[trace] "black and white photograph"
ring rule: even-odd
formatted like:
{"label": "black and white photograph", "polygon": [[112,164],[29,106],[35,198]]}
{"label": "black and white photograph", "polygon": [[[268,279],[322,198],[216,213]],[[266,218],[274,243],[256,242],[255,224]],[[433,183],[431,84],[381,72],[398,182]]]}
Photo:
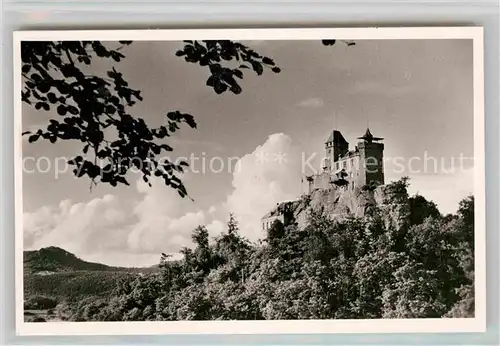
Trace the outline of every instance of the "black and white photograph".
{"label": "black and white photograph", "polygon": [[21,326],[32,333],[63,333],[67,325],[73,332],[97,322],[103,332],[107,322],[123,322],[123,326],[113,324],[114,331],[140,334],[152,325],[160,332],[198,331],[217,332],[237,321],[239,330],[254,328],[256,332],[299,328],[293,332],[387,330],[428,331],[484,329],[485,311],[484,131],[482,96],[482,31],[478,28],[279,29],[147,31],[81,32],[18,32],[15,41],[17,168],[16,193],[17,308]]}

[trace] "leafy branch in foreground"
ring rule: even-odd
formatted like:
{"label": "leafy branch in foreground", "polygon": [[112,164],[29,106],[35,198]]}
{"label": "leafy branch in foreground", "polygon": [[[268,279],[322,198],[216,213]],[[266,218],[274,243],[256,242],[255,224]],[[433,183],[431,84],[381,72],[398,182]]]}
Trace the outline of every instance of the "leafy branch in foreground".
{"label": "leafy branch in foreground", "polygon": [[187,164],[183,162],[176,164],[168,160],[160,160],[159,155],[173,150],[171,146],[156,142],[179,130],[179,123],[186,123],[194,129],[196,124],[192,115],[177,111],[169,112],[166,117],[166,125],[151,129],[142,118],[130,115],[129,109],[143,99],[140,90],[132,89],[121,73],[114,68],[107,71],[105,76],[85,73],[85,65],[90,65],[94,58],[111,59],[119,63],[125,56],[119,51],[131,42],[122,40],[116,49],[108,49],[99,41],[88,41],[76,42],[67,41],[63,42],[22,42],[22,74],[25,80],[24,88],[22,92],[22,100],[36,109],[55,110],[60,118],[50,120],[46,129],[38,129],[35,133],[24,132],[29,135],[29,143],[43,139],[54,143],[60,140],[73,140],[82,142],[82,154],[72,158],[68,163],[74,167],[73,172],[78,178],[87,175],[91,180],[91,186],[97,182],[108,183],[113,186],[120,184],[129,185],[125,175],[134,166],[142,175],[143,180],[148,183],[152,175],[160,177],[183,197],[187,195],[186,189],[177,175]]}
{"label": "leafy branch in foreground", "polygon": [[[201,66],[208,66],[210,71],[210,75],[206,81],[206,85],[213,88],[217,94],[221,94],[229,90],[235,94],[239,94],[243,91],[237,79],[243,79],[243,69],[253,70],[258,75],[262,75],[266,67],[275,73],[279,73],[281,70],[270,57],[263,56],[241,43],[228,40],[210,40],[196,41],[186,40],[184,47],[176,52],[176,55],[184,58],[186,62],[198,64]],[[223,65],[224,62],[235,61],[240,64],[236,67],[232,68]]]}

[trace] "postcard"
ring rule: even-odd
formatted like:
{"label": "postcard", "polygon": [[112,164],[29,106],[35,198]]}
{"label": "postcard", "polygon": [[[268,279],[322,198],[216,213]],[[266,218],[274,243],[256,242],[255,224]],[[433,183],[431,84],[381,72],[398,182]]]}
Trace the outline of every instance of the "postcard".
{"label": "postcard", "polygon": [[14,33],[16,216],[16,305],[17,331],[20,335],[369,333],[480,332],[486,328],[483,36],[482,27],[361,28],[53,31],[19,31]]}

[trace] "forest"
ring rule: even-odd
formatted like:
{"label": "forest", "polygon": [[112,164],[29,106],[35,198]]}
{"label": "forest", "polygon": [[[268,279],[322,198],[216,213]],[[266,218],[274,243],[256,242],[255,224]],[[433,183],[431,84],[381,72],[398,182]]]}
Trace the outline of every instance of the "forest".
{"label": "forest", "polygon": [[[58,320],[77,321],[158,321],[193,320],[335,319],[474,317],[474,199],[472,195],[460,201],[456,214],[442,215],[434,203],[419,195],[408,196],[408,179],[404,179],[386,185],[388,200],[384,209],[374,205],[362,218],[349,216],[342,220],[333,219],[320,210],[310,210],[306,228],[299,229],[294,221],[286,226],[277,221],[262,240],[253,244],[239,234],[237,221],[231,214],[225,232],[212,240],[204,226],[197,227],[192,233],[193,247],[180,249],[184,259],[175,262],[163,253],[159,271],[138,275],[119,277],[113,290],[104,295],[90,294],[84,299],[59,299],[54,311]],[[388,222],[388,215],[397,221]]]}

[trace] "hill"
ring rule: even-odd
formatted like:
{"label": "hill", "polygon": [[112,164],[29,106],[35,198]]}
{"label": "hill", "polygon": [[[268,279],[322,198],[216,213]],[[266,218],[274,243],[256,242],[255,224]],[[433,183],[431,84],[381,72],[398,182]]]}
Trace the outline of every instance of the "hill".
{"label": "hill", "polygon": [[24,291],[25,309],[32,310],[51,308],[56,305],[63,302],[71,303],[90,298],[106,298],[114,295],[119,287],[124,283],[133,281],[143,275],[158,271],[158,267],[135,268],[117,267],[109,266],[104,264],[84,261],[66,250],[56,247],[47,247],[39,250],[29,251],[24,251]]}
{"label": "hill", "polygon": [[46,274],[60,272],[89,271],[101,271],[147,273],[156,271],[158,267],[133,268],[108,266],[104,264],[84,261],[73,254],[65,250],[58,247],[47,247],[38,250],[28,251],[24,251],[24,255],[23,260],[25,273],[31,273]]}

